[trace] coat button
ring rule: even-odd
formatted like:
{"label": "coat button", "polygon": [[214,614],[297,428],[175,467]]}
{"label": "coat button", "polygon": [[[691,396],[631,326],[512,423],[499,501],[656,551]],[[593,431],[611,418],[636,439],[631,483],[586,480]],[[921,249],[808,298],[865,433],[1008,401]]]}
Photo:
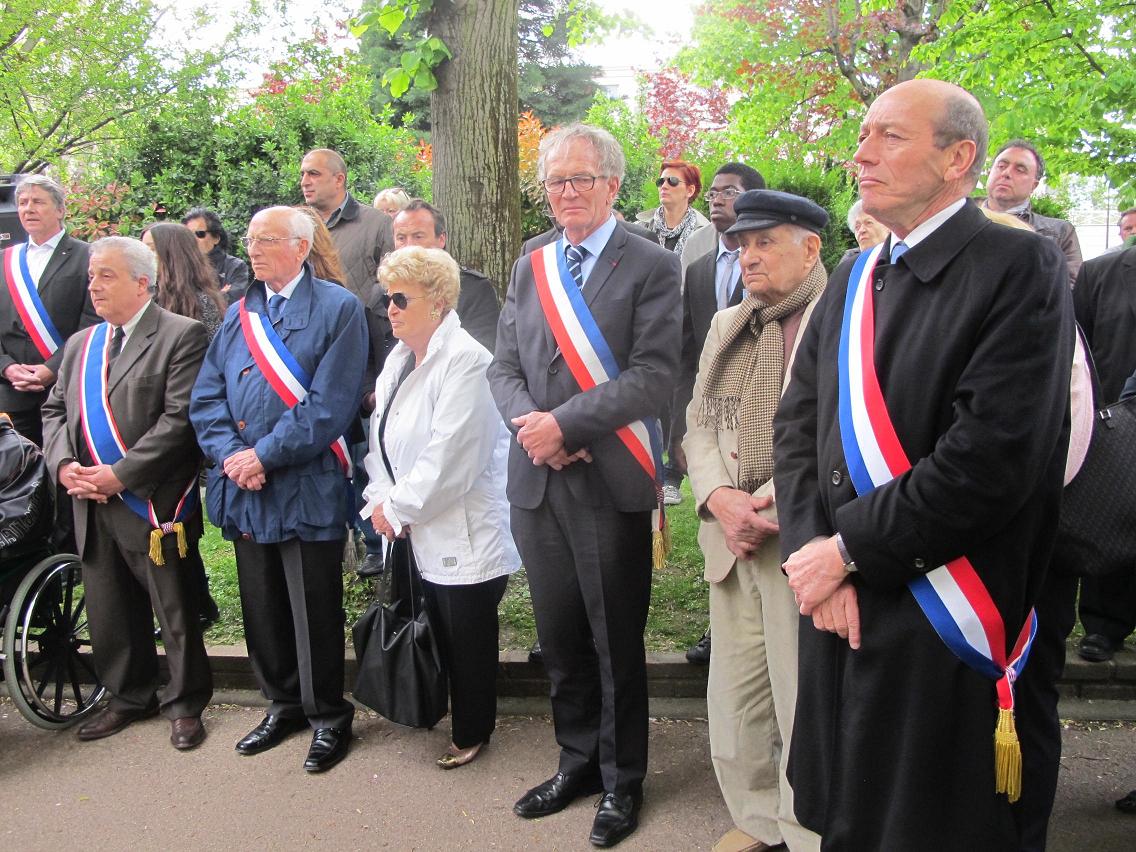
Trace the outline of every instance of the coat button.
{"label": "coat button", "polygon": [[735,451],[731,451],[730,455],[731,459],[736,460],[738,459],[738,453]]}
{"label": "coat button", "polygon": [[833,470],[830,479],[833,486],[838,486],[842,483],[843,479],[842,473],[838,470]]}
{"label": "coat button", "polygon": [[237,427],[238,429],[243,431],[246,427],[246,421],[240,419],[237,423]]}
{"label": "coat button", "polygon": [[553,365],[549,365],[547,371],[549,375],[557,375],[559,371],[558,367]]}
{"label": "coat button", "polygon": [[913,563],[915,568],[919,569],[923,569],[925,566],[925,561],[921,558],[916,558]]}
{"label": "coat button", "polygon": [[252,539],[252,538],[251,534],[247,533],[242,533],[241,535],[241,539],[244,540],[248,541]]}
{"label": "coat button", "polygon": [[240,376],[242,377],[246,376],[251,372],[251,368],[246,367],[241,371]]}
{"label": "coat button", "polygon": [[881,292],[884,287],[884,280],[881,278],[875,280],[874,289]]}

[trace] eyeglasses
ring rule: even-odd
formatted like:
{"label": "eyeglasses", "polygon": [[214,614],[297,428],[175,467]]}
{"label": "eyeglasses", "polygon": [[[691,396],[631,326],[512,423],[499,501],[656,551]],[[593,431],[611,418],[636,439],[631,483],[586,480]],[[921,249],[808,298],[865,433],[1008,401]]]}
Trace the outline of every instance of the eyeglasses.
{"label": "eyeglasses", "polygon": [[[298,236],[280,237],[255,237],[247,236],[242,238],[243,245],[247,248],[251,248],[254,244],[259,243],[265,244],[266,246],[271,247],[278,243],[300,239]],[[200,232],[199,235],[202,235],[206,232]]]}
{"label": "eyeglasses", "polygon": [[427,298],[424,296],[410,297],[400,291],[393,294],[383,293],[380,297],[380,302],[385,310],[393,303],[399,310],[406,310],[410,302],[416,300]]}
{"label": "eyeglasses", "polygon": [[585,192],[591,190],[594,186],[597,176],[593,175],[577,175],[562,179],[549,179],[542,182],[547,195],[561,195],[565,190],[566,185],[570,184],[575,192]]}
{"label": "eyeglasses", "polygon": [[665,182],[672,187],[676,187],[686,182],[682,180],[683,179],[673,176],[661,177],[657,178],[655,183],[657,187],[661,187]]}
{"label": "eyeglasses", "polygon": [[195,230],[193,232],[196,238],[203,239],[209,234],[208,230]]}
{"label": "eyeglasses", "polygon": [[744,192],[733,187],[728,187],[721,190],[712,189],[706,192],[705,197],[710,203],[719,198],[729,201],[734,199]]}

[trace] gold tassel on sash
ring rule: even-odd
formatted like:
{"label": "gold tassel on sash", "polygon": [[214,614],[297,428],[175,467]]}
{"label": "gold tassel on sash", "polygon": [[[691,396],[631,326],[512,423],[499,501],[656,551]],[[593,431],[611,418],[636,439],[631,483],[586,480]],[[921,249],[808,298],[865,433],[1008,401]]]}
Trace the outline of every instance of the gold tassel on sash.
{"label": "gold tassel on sash", "polygon": [[672,544],[669,522],[661,506],[652,512],[652,563],[655,570],[662,570],[666,565],[667,557],[671,550]]}
{"label": "gold tassel on sash", "polygon": [[160,528],[153,529],[150,534],[149,558],[157,566],[165,565],[165,561],[162,551],[162,538],[169,533],[176,533],[178,554],[182,559],[187,556],[188,548],[184,524],[180,521],[169,524],[165,524]]}
{"label": "gold tassel on sash", "polygon": [[994,738],[994,747],[996,782],[996,793],[1006,793],[1010,803],[1016,802],[1020,797],[1021,789],[1021,752],[1012,709],[1000,708]]}

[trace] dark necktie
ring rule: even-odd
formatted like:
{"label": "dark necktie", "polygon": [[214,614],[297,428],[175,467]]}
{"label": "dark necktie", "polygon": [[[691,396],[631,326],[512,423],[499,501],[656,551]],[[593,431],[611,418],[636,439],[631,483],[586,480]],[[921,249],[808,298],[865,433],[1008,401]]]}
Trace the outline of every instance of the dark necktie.
{"label": "dark necktie", "polygon": [[272,294],[268,301],[268,313],[270,321],[273,325],[277,324],[281,318],[285,305],[286,299],[282,296],[278,294]]}
{"label": "dark necktie", "polygon": [[566,247],[565,252],[568,269],[579,289],[584,285],[582,269],[582,264],[587,252],[586,248],[574,246],[569,243]]}
{"label": "dark necktie", "polygon": [[902,241],[901,241],[892,246],[890,256],[891,263],[894,264],[906,253],[909,247]]}
{"label": "dark necktie", "polygon": [[107,360],[112,361],[116,359],[120,353],[123,345],[125,334],[122,326],[118,326],[114,330],[111,341]]}

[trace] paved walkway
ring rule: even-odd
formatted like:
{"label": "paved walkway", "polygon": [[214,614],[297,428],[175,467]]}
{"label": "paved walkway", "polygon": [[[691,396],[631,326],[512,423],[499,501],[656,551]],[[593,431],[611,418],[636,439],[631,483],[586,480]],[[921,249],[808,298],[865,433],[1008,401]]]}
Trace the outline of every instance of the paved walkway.
{"label": "paved walkway", "polygon": [[[178,754],[167,744],[168,724],[159,718],[135,725],[113,738],[80,744],[71,732],[45,732],[28,725],[5,698],[0,705],[0,848],[11,850],[195,850],[330,850],[411,849],[585,850],[593,813],[592,800],[581,800],[561,814],[529,823],[510,813],[517,796],[552,773],[555,748],[549,719],[542,716],[503,716],[491,746],[473,765],[448,773],[436,769],[432,761],[447,745],[448,722],[433,732],[403,730],[371,714],[357,716],[353,753],[325,776],[307,776],[300,767],[309,741],[302,733],[270,752],[249,759],[235,754],[232,744],[261,719],[259,709],[218,704],[207,711],[208,740],[196,751]],[[1130,852],[1136,845],[1136,818],[1116,813],[1111,801],[1136,785],[1136,728],[1113,723],[1068,729],[1062,780],[1049,848],[1058,852]],[[706,850],[730,825],[709,764],[706,723],[700,720],[656,720],[651,723],[651,764],[641,828],[621,850]]]}

